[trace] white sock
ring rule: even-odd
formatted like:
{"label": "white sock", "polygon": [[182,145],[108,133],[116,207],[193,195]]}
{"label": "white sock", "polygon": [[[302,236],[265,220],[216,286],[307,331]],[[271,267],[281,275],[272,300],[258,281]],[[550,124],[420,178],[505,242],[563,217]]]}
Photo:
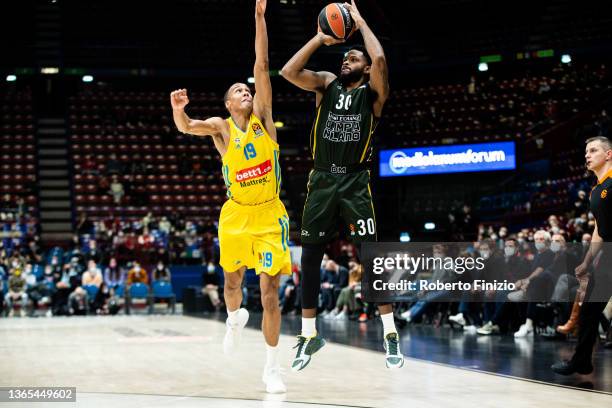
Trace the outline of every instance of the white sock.
{"label": "white sock", "polygon": [[276,367],[280,366],[279,357],[279,348],[277,343],[277,346],[271,346],[267,344],[266,345],[266,367]]}
{"label": "white sock", "polygon": [[388,313],[380,315],[383,325],[384,334],[385,338],[389,333],[397,333],[396,327],[395,326],[393,312]]}
{"label": "white sock", "polygon": [[234,311],[229,311],[229,309],[227,310],[228,316],[228,323],[232,325],[236,324],[238,316],[239,310],[241,309],[237,309]]}
{"label": "white sock", "polygon": [[527,318],[525,324],[526,325],[528,329],[533,329],[533,323],[532,319]]}
{"label": "white sock", "polygon": [[316,319],[315,317],[311,318],[306,318],[302,317],[302,331],[301,335],[308,338],[308,337],[312,337],[316,335]]}

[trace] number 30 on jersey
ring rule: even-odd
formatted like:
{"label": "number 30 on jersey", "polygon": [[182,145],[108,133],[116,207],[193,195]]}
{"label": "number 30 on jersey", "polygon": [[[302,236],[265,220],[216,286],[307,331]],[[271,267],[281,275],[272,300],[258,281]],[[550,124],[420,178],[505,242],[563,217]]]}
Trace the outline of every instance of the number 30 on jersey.
{"label": "number 30 on jersey", "polygon": [[368,218],[367,220],[359,219],[357,222],[358,232],[357,230],[358,235],[363,236],[367,234],[372,235],[376,233],[375,223],[373,219],[374,218]]}
{"label": "number 30 on jersey", "polygon": [[339,99],[336,105],[335,106],[336,109],[340,109],[345,108],[343,109],[348,110],[351,105],[352,100],[352,96],[348,95],[340,94]]}

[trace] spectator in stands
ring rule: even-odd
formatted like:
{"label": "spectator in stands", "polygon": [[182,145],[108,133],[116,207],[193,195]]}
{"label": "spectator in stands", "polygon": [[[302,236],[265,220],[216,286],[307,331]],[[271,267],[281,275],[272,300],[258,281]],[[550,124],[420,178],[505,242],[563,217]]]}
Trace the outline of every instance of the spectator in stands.
{"label": "spectator in stands", "polygon": [[[474,330],[482,325],[482,320],[480,316],[480,312],[482,308],[482,300],[483,294],[479,291],[472,289],[473,290],[461,292],[461,299],[458,309],[458,314],[449,316],[449,321],[462,327],[466,330]],[[496,250],[496,245],[494,241],[490,239],[485,239],[479,243],[478,248],[479,255],[483,259],[484,266],[483,270],[472,270],[460,278],[470,282],[482,279],[493,282],[494,274],[500,269],[500,258]],[[484,320],[487,321],[487,315]],[[485,303],[485,311],[487,306]]]}
{"label": "spectator in stands", "polygon": [[87,269],[82,275],[82,286],[90,285],[94,285],[99,288],[103,282],[102,272],[94,260],[89,260]]}
{"label": "spectator in stands", "polygon": [[113,292],[103,281],[93,300],[92,298],[90,307],[91,311],[97,315],[109,313],[109,303],[113,294]]}
{"label": "spectator in stands", "polygon": [[[552,265],[555,255],[550,249],[551,240],[551,236],[547,231],[539,230],[533,236],[537,253],[532,261],[531,272],[529,276],[516,282],[517,291],[508,294],[508,300],[515,302],[523,302],[529,299],[527,291],[532,281],[536,278]],[[522,338],[534,333],[533,321],[537,310],[535,302],[529,302],[527,306],[527,317],[524,324],[521,325],[518,331],[514,333],[515,338]],[[541,289],[540,281],[536,279],[536,289]],[[534,291],[534,295],[538,293]]]}
{"label": "spectator in stands", "polygon": [[[408,322],[414,321],[422,317],[433,302],[440,301],[447,297],[451,293],[446,290],[434,290],[430,291],[426,290],[421,290],[417,296],[421,299],[417,302],[407,311],[401,314],[401,317]],[[433,248],[434,267],[432,269],[432,274],[430,282],[452,283],[458,278],[452,268],[445,268],[444,258],[446,257],[446,249],[444,245],[436,244]]]}
{"label": "spectator in stands", "polygon": [[110,182],[107,176],[103,175],[102,175],[98,178],[97,185],[97,194],[100,195],[106,194],[109,191],[110,187]]}
{"label": "spectator in stands", "polygon": [[106,171],[106,175],[112,176],[113,175],[121,175],[123,172],[123,167],[120,161],[117,160],[116,154],[112,153],[109,158],[107,162],[105,167]]}
{"label": "spectator in stands", "polygon": [[124,194],[124,188],[120,181],[119,180],[117,175],[113,175],[112,180],[109,191],[113,198],[115,204],[119,205],[121,202],[123,198]]}
{"label": "spectator in stands", "polygon": [[[28,282],[27,288],[27,292],[28,298],[32,304],[32,314],[38,309],[40,305],[50,306],[51,300],[51,294],[52,294],[50,286],[43,280],[37,281],[34,275],[29,275],[31,276],[28,280],[26,277],[26,282]],[[52,314],[51,308],[48,308],[47,315],[49,318]]]}
{"label": "spectator in stands", "polygon": [[297,264],[293,264],[292,269],[292,274],[281,286],[279,290],[279,299],[281,307],[281,313],[285,314],[293,310],[296,311],[301,311],[299,306],[300,294],[299,295],[300,287],[300,271]]}
{"label": "spectator in stands", "polygon": [[79,218],[76,228],[77,234],[79,234],[75,236],[78,244],[78,235],[92,234],[94,226],[92,222],[88,218],[87,213],[83,212],[81,212]]}
{"label": "spectator in stands", "polygon": [[218,269],[213,262],[208,262],[205,268],[203,275],[203,284],[202,291],[203,295],[208,297],[216,311],[220,310],[221,306],[221,302],[219,298],[219,291],[220,281],[218,271]]}
{"label": "spectator in stands", "polygon": [[354,261],[349,261],[349,278],[348,285],[342,288],[337,300],[335,309],[324,318],[329,319],[347,320],[353,313],[357,312],[357,297],[361,291],[361,284],[362,268],[360,264]]}
{"label": "spectator in stands", "polygon": [[339,265],[333,260],[329,260],[326,264],[323,273],[323,277],[321,281],[321,301],[324,315],[328,314],[333,309],[336,302],[337,295],[339,294],[340,290],[348,284],[348,270],[345,268]]}
{"label": "spectator in stands", "polygon": [[476,94],[477,88],[476,80],[475,76],[472,75],[470,78],[470,81],[467,87],[467,92],[469,95],[473,95]]}
{"label": "spectator in stands", "polygon": [[82,170],[83,174],[90,175],[97,175],[98,173],[97,164],[94,159],[92,155],[87,155],[82,165]]}
{"label": "spectator in stands", "polygon": [[72,315],[86,315],[89,307],[89,301],[87,293],[82,287],[78,287],[68,296],[69,314]]}
{"label": "spectator in stands", "polygon": [[577,213],[580,214],[584,212],[588,211],[588,200],[586,196],[586,192],[583,190],[579,190],[577,194],[577,199],[574,204]]}
{"label": "spectator in stands", "polygon": [[128,272],[126,283],[128,287],[135,283],[141,283],[148,284],[149,280],[148,277],[147,272],[143,269],[138,261],[134,261],[133,266]]}
{"label": "spectator in stands", "polygon": [[119,267],[116,257],[111,257],[109,263],[104,272],[104,281],[107,286],[111,289],[115,289],[120,285],[124,284],[125,278],[125,274],[123,269]]}
{"label": "spectator in stands", "polygon": [[28,303],[28,297],[26,291],[26,282],[22,274],[22,270],[18,268],[11,269],[11,271],[8,283],[8,292],[4,298],[10,318],[14,315],[14,304],[19,303],[21,307],[20,312],[21,317],[25,316]]}
{"label": "spectator in stands", "polygon": [[168,267],[166,267],[163,261],[158,261],[155,270],[153,271],[152,278],[152,282],[161,281],[168,282],[168,284],[171,280],[171,273]]}
{"label": "spectator in stands", "polygon": [[86,261],[92,260],[96,263],[99,263],[102,259],[103,255],[101,251],[98,249],[98,245],[96,239],[90,239],[84,247],[84,256]]}
{"label": "spectator in stands", "polygon": [[[525,278],[529,273],[529,263],[520,255],[520,247],[517,240],[513,238],[507,238],[504,244],[504,248],[503,259],[496,265],[496,269],[491,271],[494,274],[487,274],[487,279],[490,281],[494,280],[512,282]],[[477,329],[477,333],[483,335],[488,335],[500,332],[500,329],[507,320],[509,310],[515,306],[507,300],[508,291],[501,290],[484,294],[488,297],[489,302],[484,304],[484,319],[486,323],[481,327]]]}

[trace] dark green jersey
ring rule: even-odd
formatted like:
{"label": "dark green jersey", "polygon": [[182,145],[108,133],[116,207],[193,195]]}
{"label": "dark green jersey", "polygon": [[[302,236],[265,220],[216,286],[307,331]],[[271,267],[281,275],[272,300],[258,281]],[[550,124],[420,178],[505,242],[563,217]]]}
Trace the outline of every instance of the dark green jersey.
{"label": "dark green jersey", "polygon": [[311,151],[313,155],[315,168],[333,173],[346,173],[370,160],[372,137],[377,121],[373,113],[373,98],[369,83],[364,84],[357,88],[349,91],[341,84],[339,80],[335,79],[328,86],[317,110],[316,117],[310,136]]}

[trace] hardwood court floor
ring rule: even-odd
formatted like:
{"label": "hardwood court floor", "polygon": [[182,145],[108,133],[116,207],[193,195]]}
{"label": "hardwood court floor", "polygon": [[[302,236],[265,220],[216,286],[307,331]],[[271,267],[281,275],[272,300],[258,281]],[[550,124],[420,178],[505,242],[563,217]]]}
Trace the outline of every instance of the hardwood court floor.
{"label": "hardwood court floor", "polygon": [[[584,406],[597,407],[610,406],[612,399],[610,395],[500,376],[408,358],[403,369],[394,371],[385,370],[380,352],[330,342],[302,373],[293,373],[288,369],[294,343],[294,336],[282,335],[280,341],[282,361],[287,368],[285,378],[289,392],[283,396],[267,396],[260,378],[265,356],[263,338],[258,329],[245,329],[242,346],[232,359],[222,355],[221,344],[225,329],[224,323],[214,319],[201,319],[182,316],[134,316],[0,319],[0,386],[73,386],[77,388],[77,404],[52,403],[31,405],[38,407],[160,407],[180,406],[231,407],[292,407],[320,405],[371,407],[434,407],[447,406],[458,407],[541,406],[570,407]],[[0,403],[1,406],[25,407],[23,403]]]}

